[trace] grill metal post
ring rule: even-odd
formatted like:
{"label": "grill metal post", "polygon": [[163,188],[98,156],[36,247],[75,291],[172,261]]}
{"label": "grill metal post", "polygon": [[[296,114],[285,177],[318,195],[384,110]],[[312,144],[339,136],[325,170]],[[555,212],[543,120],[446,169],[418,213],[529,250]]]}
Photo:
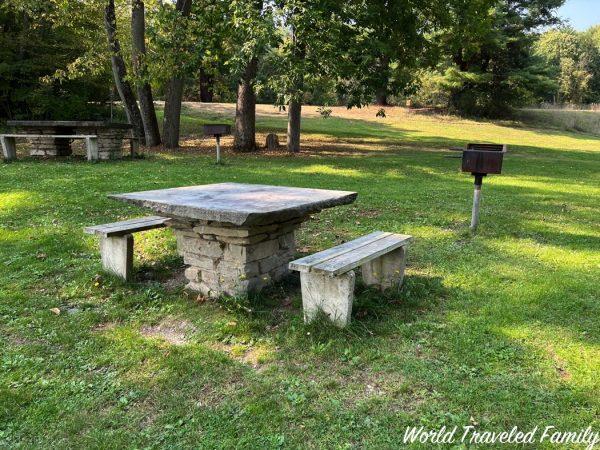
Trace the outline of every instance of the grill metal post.
{"label": "grill metal post", "polygon": [[221,158],[220,139],[220,135],[218,134],[214,137],[216,137],[216,154],[217,164],[221,164]]}
{"label": "grill metal post", "polygon": [[217,164],[222,164],[221,155],[220,136],[227,135],[231,134],[231,126],[228,124],[204,124],[203,127],[203,131],[205,136],[214,136],[216,140],[216,160]]}
{"label": "grill metal post", "polygon": [[479,221],[479,212],[481,197],[481,191],[483,176],[483,174],[473,174],[475,178],[474,183],[474,192],[472,214],[470,229],[473,231],[476,231]]}

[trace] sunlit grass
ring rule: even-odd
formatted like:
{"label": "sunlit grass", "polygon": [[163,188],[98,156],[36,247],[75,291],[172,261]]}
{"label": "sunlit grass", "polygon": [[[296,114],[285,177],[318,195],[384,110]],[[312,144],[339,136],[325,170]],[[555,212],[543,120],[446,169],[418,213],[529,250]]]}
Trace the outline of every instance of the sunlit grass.
{"label": "sunlit grass", "polygon": [[[218,167],[210,150],[215,143],[200,136],[202,122],[232,120],[233,105],[187,105],[183,128],[193,135],[178,152],[147,152],[144,158],[105,163],[26,159],[0,166],[0,447],[399,448],[406,426],[421,425],[430,428],[478,423],[479,428],[493,430],[551,425],[568,430],[600,426],[600,303],[598,285],[600,270],[600,141],[588,135],[445,117],[411,115],[401,108],[388,108],[386,119],[375,118],[376,108],[348,111],[335,107],[331,119],[321,119],[313,107],[304,107],[302,154],[231,154],[231,138],[224,139],[226,164]],[[298,186],[358,191],[357,203],[316,213],[298,232],[298,249],[310,253],[378,229],[414,235],[408,254],[407,274],[402,291],[382,294],[358,284],[352,326],[342,331],[322,323],[306,327],[303,323],[298,282],[280,284],[256,298],[212,302],[184,292],[177,276],[183,270],[172,233],[164,229],[135,235],[135,280],[128,285],[101,272],[96,237],[83,234],[83,226],[145,215],[148,211],[108,199],[106,194],[226,181]],[[473,190],[472,176],[460,173],[459,162],[442,149],[473,140],[510,143],[503,174],[484,179],[481,225],[475,236],[468,231]],[[260,137],[272,130],[284,138],[285,114],[267,105],[258,105]]]}

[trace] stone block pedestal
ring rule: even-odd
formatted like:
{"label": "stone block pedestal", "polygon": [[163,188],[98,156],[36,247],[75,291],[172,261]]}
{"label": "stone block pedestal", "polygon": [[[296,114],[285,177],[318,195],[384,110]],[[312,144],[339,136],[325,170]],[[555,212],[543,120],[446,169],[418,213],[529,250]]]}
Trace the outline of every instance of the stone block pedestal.
{"label": "stone block pedestal", "polygon": [[223,294],[234,296],[258,291],[272,282],[280,279],[289,273],[288,264],[295,256],[295,243],[294,232],[305,218],[298,218],[286,222],[247,227],[239,227],[224,223],[204,221],[194,222],[174,219],[169,225],[174,229],[177,240],[178,252],[183,256],[185,264],[189,266],[184,273],[188,281],[187,288],[210,297],[217,297]]}
{"label": "stone block pedestal", "polygon": [[[30,156],[49,156],[53,157],[60,156],[70,156],[72,153],[71,144],[71,140],[67,138],[39,137],[28,139],[30,146]],[[26,133],[43,135],[44,134],[74,134],[74,130],[70,128],[41,127],[36,129],[28,129]]]}

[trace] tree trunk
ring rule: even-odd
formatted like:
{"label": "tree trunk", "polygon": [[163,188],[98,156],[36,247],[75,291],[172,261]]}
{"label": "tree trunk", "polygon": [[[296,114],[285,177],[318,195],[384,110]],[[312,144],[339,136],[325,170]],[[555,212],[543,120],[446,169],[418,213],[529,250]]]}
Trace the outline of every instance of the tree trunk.
{"label": "tree trunk", "polygon": [[181,105],[182,101],[183,85],[184,83],[182,78],[173,77],[168,83],[166,91],[164,109],[163,132],[163,139],[164,145],[168,148],[179,148],[180,123]]}
{"label": "tree trunk", "polygon": [[387,90],[385,89],[379,89],[376,93],[375,103],[379,106],[388,106],[387,97]]}
{"label": "tree trunk", "polygon": [[206,103],[212,103],[214,94],[213,89],[213,76],[200,69],[199,80],[200,101]]}
{"label": "tree trunk", "polygon": [[379,72],[381,76],[380,85],[377,89],[375,95],[375,101],[376,105],[383,106],[388,106],[388,102],[387,99],[388,95],[389,73],[389,57],[385,55],[379,56]]}
{"label": "tree trunk", "polygon": [[248,64],[241,78],[238,83],[238,88],[236,108],[235,130],[234,139],[234,150],[241,152],[249,152],[256,150],[255,133],[255,120],[256,98],[254,90],[254,81],[258,68],[258,62],[256,58],[252,58]]}
{"label": "tree trunk", "polygon": [[151,146],[158,146],[161,142],[160,137],[160,133],[155,111],[153,97],[151,87],[147,79],[146,49],[145,42],[145,12],[143,0],[132,0],[132,52],[134,72],[138,78],[137,83],[137,89],[145,135],[146,145]]}
{"label": "tree trunk", "polygon": [[[180,123],[181,105],[184,82],[183,78],[179,75],[173,77],[168,81],[167,85],[164,110],[163,131],[163,142],[167,148],[179,148]],[[177,0],[176,5],[176,10],[180,12],[183,17],[189,16],[191,9],[192,0]]]}
{"label": "tree trunk", "polygon": [[293,100],[289,102],[288,109],[288,117],[287,140],[287,148],[289,152],[296,153],[300,151],[300,139],[301,117],[301,109],[302,105],[300,101]]}
{"label": "tree trunk", "polygon": [[120,43],[116,35],[117,26],[116,21],[114,0],[108,0],[104,16],[106,29],[111,55],[111,63],[115,84],[121,100],[123,104],[129,121],[133,126],[134,133],[144,145],[145,141],[144,128],[140,112],[132,89],[130,84],[126,79],[126,67],[121,54]]}

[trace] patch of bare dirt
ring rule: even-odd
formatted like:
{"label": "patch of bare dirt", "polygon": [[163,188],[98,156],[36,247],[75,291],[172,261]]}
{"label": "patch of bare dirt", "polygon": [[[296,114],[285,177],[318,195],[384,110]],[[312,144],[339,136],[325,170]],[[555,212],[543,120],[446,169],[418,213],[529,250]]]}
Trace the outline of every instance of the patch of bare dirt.
{"label": "patch of bare dirt", "polygon": [[12,345],[19,346],[24,346],[33,344],[38,342],[24,337],[12,334],[9,334],[7,337],[8,342]]}
{"label": "patch of bare dirt", "polygon": [[92,327],[92,332],[101,332],[110,330],[114,329],[117,325],[117,323],[115,322],[107,322],[99,324],[98,324]]}
{"label": "patch of bare dirt", "polygon": [[195,330],[195,328],[189,321],[171,318],[169,318],[156,325],[148,326],[143,326],[140,330],[141,334],[146,337],[163,339],[173,345],[185,345],[188,341],[187,335]]}
{"label": "patch of bare dirt", "polygon": [[557,355],[552,346],[547,346],[547,350],[554,362],[554,365],[556,372],[561,379],[565,381],[570,380],[572,376],[570,372],[568,371],[566,362],[561,358]]}
{"label": "patch of bare dirt", "polygon": [[170,291],[175,291],[180,288],[187,284],[187,280],[185,277],[184,270],[177,270],[173,275],[163,282],[165,290]]}
{"label": "patch of bare dirt", "polygon": [[258,370],[263,368],[272,359],[271,350],[262,345],[252,345],[246,346],[226,344],[222,342],[214,342],[208,345],[214,350],[225,353],[231,358],[244,363]]}

